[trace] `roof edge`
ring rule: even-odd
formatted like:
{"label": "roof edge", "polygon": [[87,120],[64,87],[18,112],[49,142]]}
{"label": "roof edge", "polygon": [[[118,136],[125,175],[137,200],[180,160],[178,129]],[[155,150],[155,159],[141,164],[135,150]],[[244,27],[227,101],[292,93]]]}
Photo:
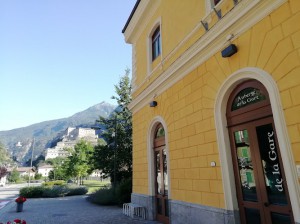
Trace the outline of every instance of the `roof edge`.
{"label": "roof edge", "polygon": [[135,12],[141,0],[137,0],[137,1],[134,6],[134,7],[131,12],[129,18],[127,20],[125,25],[122,30],[122,33],[125,33],[126,30]]}

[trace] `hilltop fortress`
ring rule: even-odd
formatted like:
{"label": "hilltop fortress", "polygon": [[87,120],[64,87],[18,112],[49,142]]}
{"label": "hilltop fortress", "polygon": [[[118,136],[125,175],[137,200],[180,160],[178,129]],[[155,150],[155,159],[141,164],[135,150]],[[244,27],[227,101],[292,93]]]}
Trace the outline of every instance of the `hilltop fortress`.
{"label": "hilltop fortress", "polygon": [[68,127],[66,130],[59,134],[58,138],[61,140],[57,142],[57,143],[55,147],[46,149],[45,158],[45,160],[58,157],[65,157],[69,156],[69,152],[64,149],[69,148],[74,148],[78,141],[83,140],[84,140],[91,143],[92,145],[96,145],[98,140],[98,136],[96,134],[94,129],[88,128],[80,128]]}

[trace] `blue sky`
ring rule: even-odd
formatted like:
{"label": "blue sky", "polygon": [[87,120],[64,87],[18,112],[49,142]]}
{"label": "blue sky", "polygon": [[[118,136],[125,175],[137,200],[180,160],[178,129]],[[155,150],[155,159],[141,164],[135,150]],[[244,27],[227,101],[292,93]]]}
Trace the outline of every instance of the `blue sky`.
{"label": "blue sky", "polygon": [[0,4],[0,131],[13,129],[48,120],[67,117],[103,101],[116,104],[110,97],[115,94],[114,85],[118,83],[126,68],[131,68],[131,45],[125,43],[122,31],[136,0],[111,0],[107,1],[97,0],[1,0]]}

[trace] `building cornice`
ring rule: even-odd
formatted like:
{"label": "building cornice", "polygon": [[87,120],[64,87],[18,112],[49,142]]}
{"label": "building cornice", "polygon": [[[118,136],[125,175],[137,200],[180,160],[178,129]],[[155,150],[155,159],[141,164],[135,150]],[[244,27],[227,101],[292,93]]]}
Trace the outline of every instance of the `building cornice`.
{"label": "building cornice", "polygon": [[265,17],[282,4],[288,0],[243,0],[229,13],[219,21],[205,34],[194,44],[182,54],[180,58],[178,59],[130,103],[129,107],[133,113],[137,112],[151,101],[154,97],[159,95],[180,80],[223,48],[228,44],[227,35],[233,35],[233,39],[235,39]]}
{"label": "building cornice", "polygon": [[159,6],[161,2],[160,0],[150,1],[152,0],[141,0],[138,5],[134,12],[131,16],[131,18],[125,29],[123,29],[123,33],[125,38],[125,42],[133,44],[140,35],[143,30],[144,29],[138,29],[138,27],[146,27],[148,22],[149,22],[151,17],[152,17],[156,10]]}
{"label": "building cornice", "polygon": [[122,32],[123,34],[126,30],[131,21],[132,18],[135,13],[136,10],[141,0],[137,0],[135,4],[133,9],[132,10],[130,15],[126,22],[126,25],[125,23],[123,30],[122,28]]}

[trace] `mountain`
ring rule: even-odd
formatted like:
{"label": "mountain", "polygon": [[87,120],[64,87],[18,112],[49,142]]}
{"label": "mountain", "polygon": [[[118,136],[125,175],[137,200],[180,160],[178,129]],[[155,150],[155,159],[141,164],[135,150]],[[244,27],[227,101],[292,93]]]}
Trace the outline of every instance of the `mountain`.
{"label": "mountain", "polygon": [[101,102],[83,111],[77,113],[67,118],[63,118],[54,120],[46,121],[21,128],[11,130],[7,131],[0,131],[0,142],[2,142],[10,155],[20,162],[23,163],[27,161],[31,158],[31,154],[33,143],[33,139],[35,140],[34,145],[34,158],[36,158],[42,154],[46,148],[52,146],[52,141],[60,132],[65,130],[68,127],[91,127],[95,124],[95,120],[99,119],[99,116],[108,117],[111,113],[116,107],[116,106],[110,104],[105,102]]}

